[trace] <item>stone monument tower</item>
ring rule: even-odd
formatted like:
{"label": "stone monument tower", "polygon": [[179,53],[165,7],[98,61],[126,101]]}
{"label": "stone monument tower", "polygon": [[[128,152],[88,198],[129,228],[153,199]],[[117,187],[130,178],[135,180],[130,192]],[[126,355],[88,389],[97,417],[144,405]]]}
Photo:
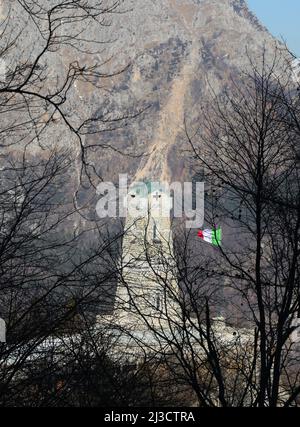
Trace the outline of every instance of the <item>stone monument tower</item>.
{"label": "stone monument tower", "polygon": [[115,314],[118,324],[127,329],[140,331],[149,328],[165,328],[170,320],[178,321],[180,315],[179,296],[179,289],[176,277],[176,263],[174,262],[173,245],[170,214],[172,205],[172,199],[161,183],[140,183],[130,188],[126,200],[127,215],[124,233],[120,266],[121,275],[117,288],[115,306]]}

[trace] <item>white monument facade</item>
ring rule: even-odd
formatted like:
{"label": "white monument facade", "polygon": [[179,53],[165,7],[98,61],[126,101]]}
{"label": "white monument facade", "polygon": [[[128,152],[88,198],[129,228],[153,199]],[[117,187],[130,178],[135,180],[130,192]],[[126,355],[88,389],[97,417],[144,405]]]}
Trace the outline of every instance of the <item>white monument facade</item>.
{"label": "white monument facade", "polygon": [[117,321],[122,327],[141,331],[149,328],[165,328],[171,318],[176,322],[180,316],[179,291],[177,280],[176,264],[174,258],[170,213],[172,205],[172,200],[169,194],[165,192],[163,186],[158,183],[154,186],[149,184],[131,187],[125,201],[128,214],[125,225],[120,266],[120,278],[117,288],[115,304],[115,314]]}

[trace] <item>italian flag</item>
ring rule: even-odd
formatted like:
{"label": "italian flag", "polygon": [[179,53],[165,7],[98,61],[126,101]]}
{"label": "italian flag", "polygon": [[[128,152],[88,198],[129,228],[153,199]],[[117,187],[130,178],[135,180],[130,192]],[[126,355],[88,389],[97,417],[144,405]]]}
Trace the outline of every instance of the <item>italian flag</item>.
{"label": "italian flag", "polygon": [[198,233],[198,237],[199,237],[205,241],[215,246],[219,246],[221,245],[222,237],[222,230],[220,226],[217,230],[217,228],[210,230],[200,230]]}

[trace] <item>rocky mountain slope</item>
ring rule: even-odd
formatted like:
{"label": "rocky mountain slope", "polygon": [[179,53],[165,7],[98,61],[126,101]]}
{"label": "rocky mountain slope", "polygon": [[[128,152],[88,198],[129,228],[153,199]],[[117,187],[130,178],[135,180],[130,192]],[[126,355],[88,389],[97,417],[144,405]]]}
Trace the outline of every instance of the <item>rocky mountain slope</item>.
{"label": "rocky mountain slope", "polygon": [[[105,83],[112,91],[108,99],[98,99],[93,94],[81,93],[91,105],[98,109],[99,115],[108,110],[121,113],[123,109],[149,107],[144,114],[130,122],[126,128],[113,133],[105,132],[102,136],[104,143],[126,152],[129,156],[119,156],[114,152],[107,151],[98,165],[100,173],[106,178],[116,179],[116,172],[129,173],[132,178],[179,180],[189,177],[189,163],[184,152],[186,148],[183,128],[185,119],[189,127],[199,122],[199,104],[206,99],[210,87],[216,93],[220,93],[231,85],[231,79],[238,79],[240,74],[249,64],[246,52],[253,58],[259,58],[264,47],[272,53],[276,41],[249,10],[244,0],[153,0],[137,1],[127,0],[123,5],[124,13],[113,19],[109,33],[118,35],[116,41],[107,47],[107,53],[114,55],[114,67],[132,63],[127,72]],[[119,171],[110,169],[110,161],[112,157],[118,161]],[[130,156],[144,154],[141,158]]]}
{"label": "rocky mountain slope", "polygon": [[[67,35],[79,33],[82,39],[80,50],[73,50],[71,42],[58,49],[52,49],[42,59],[48,63],[44,89],[64,79],[69,64],[76,60],[82,67],[102,63],[101,72],[111,74],[129,65],[125,71],[114,77],[100,78],[94,82],[101,88],[96,90],[91,83],[77,81],[69,90],[67,102],[63,106],[76,128],[76,115],[95,115],[106,122],[127,115],[135,117],[117,126],[103,126],[101,132],[85,138],[85,144],[112,148],[105,150],[92,150],[89,161],[102,178],[116,180],[118,173],[128,173],[131,179],[183,179],[189,177],[189,167],[185,152],[186,147],[183,126],[185,121],[189,127],[201,122],[198,106],[207,99],[210,88],[219,94],[230,86],[232,78],[237,80],[242,70],[249,65],[246,50],[252,59],[260,58],[264,45],[270,53],[274,50],[275,40],[250,11],[245,0],[121,0],[116,13],[106,14],[102,31],[98,24],[79,22],[75,25],[62,16],[55,36],[66,42]],[[24,11],[17,1],[7,2],[0,0],[1,19],[10,14],[11,38],[22,29],[22,37],[18,39],[18,54],[14,49],[12,61],[19,64],[35,58],[36,53],[43,49],[47,27],[47,20],[41,19],[44,37],[31,18],[24,20]],[[59,116],[44,140],[59,140],[65,145],[70,144],[69,137],[59,126]],[[48,0],[47,7],[57,4],[57,0]],[[95,51],[94,55],[84,54],[88,46],[90,52]],[[97,126],[92,123],[88,131],[96,130]],[[44,121],[48,121],[49,115],[45,112]],[[120,167],[111,168],[112,161]],[[143,114],[136,116],[140,110],[145,110]],[[93,43],[84,43],[89,38]]]}
{"label": "rocky mountain slope", "polygon": [[[70,85],[67,99],[61,107],[75,129],[85,117],[93,115],[101,121],[90,121],[88,132],[82,139],[87,151],[87,161],[103,180],[117,183],[119,174],[127,173],[131,181],[139,179],[177,181],[190,180],[194,172],[191,163],[184,128],[185,124],[190,131],[201,125],[200,104],[208,101],[211,90],[220,95],[231,87],[233,81],[238,81],[242,72],[249,66],[248,54],[253,60],[260,60],[263,48],[272,56],[276,41],[249,10],[244,0],[124,0],[117,12],[107,16],[101,31],[97,23],[90,22],[86,27],[84,21],[75,25],[62,17],[55,36],[65,42],[69,34],[80,33],[82,40],[81,50],[73,49],[70,43],[52,49],[44,55],[41,67],[47,63],[40,91],[44,93],[64,80],[69,64],[76,63],[83,67],[102,63],[102,73],[110,75],[126,66],[125,71],[114,76],[99,77],[91,83],[79,80]],[[92,230],[81,238],[90,244],[93,238],[97,240],[99,236],[93,232],[97,196],[94,187],[83,181],[80,145],[57,112],[51,117],[51,108],[46,103],[34,104],[35,100],[30,111],[35,118],[35,127],[31,116],[26,109],[1,111],[1,123],[18,123],[19,115],[24,114],[22,121],[25,125],[9,133],[6,142],[2,131],[1,142],[14,157],[19,147],[23,156],[25,144],[32,157],[46,156],[54,146],[70,148],[75,160],[63,178],[59,191],[63,203],[73,205],[73,195],[79,207],[86,207],[68,218],[68,224],[63,224],[64,230],[70,230],[79,236],[82,229]],[[12,68],[34,60],[45,44],[45,36],[31,19],[24,21],[24,11],[17,0],[7,1],[0,0],[0,19],[6,16],[11,5],[11,39],[19,33],[23,36],[17,39],[17,47],[7,59],[8,66]],[[56,4],[58,0],[38,1],[29,4]],[[42,30],[47,34],[47,19],[41,21]],[[99,184],[99,178],[93,175],[94,185]],[[93,55],[86,55],[87,44],[90,52],[95,51]],[[39,131],[43,128],[43,132],[35,134],[32,127]],[[78,244],[84,253],[86,247]],[[87,43],[86,39],[92,39],[94,43]],[[89,5],[97,0],[88,0]],[[18,143],[13,144],[13,137]]]}

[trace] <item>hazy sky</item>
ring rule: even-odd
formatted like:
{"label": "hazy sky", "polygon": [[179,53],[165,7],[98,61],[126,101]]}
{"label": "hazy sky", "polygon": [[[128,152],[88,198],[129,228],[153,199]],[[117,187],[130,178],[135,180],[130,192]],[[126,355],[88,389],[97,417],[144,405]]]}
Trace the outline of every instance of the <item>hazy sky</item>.
{"label": "hazy sky", "polygon": [[278,38],[284,37],[291,51],[299,57],[300,57],[300,0],[248,0],[249,7],[252,9],[261,21],[270,31],[274,35]]}

